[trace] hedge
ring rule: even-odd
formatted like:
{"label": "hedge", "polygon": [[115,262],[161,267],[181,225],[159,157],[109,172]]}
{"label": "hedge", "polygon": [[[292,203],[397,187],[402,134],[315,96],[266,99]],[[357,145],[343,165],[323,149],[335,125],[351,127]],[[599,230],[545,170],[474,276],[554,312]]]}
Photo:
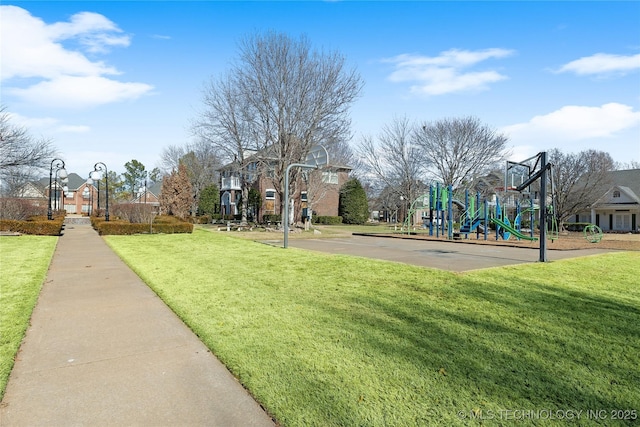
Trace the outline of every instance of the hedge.
{"label": "hedge", "polygon": [[277,214],[266,214],[264,215],[263,216],[263,223],[277,223],[281,222],[281,215]]}
{"label": "hedge", "polygon": [[193,229],[193,224],[171,216],[158,216],[154,219],[152,227],[150,224],[132,223],[117,219],[108,222],[101,218],[91,217],[92,227],[97,230],[100,235],[121,235],[144,234],[150,234],[162,233],[166,234],[181,233],[192,233]]}
{"label": "hedge", "polygon": [[0,220],[0,231],[15,232],[33,235],[44,235],[57,236],[61,235],[64,222],[64,216],[56,216],[53,220],[48,220],[47,217],[37,216],[24,221],[20,220]]}
{"label": "hedge", "polygon": [[315,224],[336,225],[342,224],[342,216],[314,216],[316,217],[312,217],[312,222]]}
{"label": "hedge", "polygon": [[564,225],[567,231],[569,231],[582,232],[589,225],[591,225],[591,223],[582,223],[577,222],[573,223],[565,223]]}

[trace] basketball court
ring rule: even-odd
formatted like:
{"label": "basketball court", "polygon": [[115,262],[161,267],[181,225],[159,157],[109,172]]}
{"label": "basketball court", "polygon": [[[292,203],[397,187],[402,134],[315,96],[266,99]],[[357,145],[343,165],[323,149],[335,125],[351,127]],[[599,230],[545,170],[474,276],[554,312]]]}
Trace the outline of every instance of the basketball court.
{"label": "basketball court", "polygon": [[[351,237],[316,239],[289,239],[289,246],[304,249],[330,253],[351,255],[397,262],[458,272],[494,267],[539,262],[539,250],[535,248],[525,248],[472,244],[460,242],[448,242],[386,237],[366,236],[355,235]],[[578,250],[547,250],[547,259],[551,262],[564,259],[607,253],[612,251],[605,249],[582,249]],[[281,244],[281,241],[277,242],[271,244]]]}

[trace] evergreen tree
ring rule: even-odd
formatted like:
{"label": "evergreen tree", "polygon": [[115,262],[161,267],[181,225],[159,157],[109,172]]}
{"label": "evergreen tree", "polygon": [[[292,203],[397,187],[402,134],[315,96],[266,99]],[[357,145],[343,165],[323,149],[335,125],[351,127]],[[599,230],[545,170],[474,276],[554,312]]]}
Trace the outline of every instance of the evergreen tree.
{"label": "evergreen tree", "polygon": [[144,165],[140,162],[134,159],[124,164],[126,171],[122,175],[124,179],[124,183],[126,188],[130,193],[130,198],[132,199],[136,197],[136,192],[143,184],[147,176],[147,173]]}
{"label": "evergreen tree", "polygon": [[367,220],[369,216],[368,203],[366,193],[358,178],[352,178],[344,184],[340,191],[339,208],[339,215],[342,216],[343,223],[350,224],[364,224]]}
{"label": "evergreen tree", "polygon": [[220,208],[220,195],[219,190],[217,185],[211,184],[201,190],[200,196],[198,204],[198,215],[213,215],[219,212]]}

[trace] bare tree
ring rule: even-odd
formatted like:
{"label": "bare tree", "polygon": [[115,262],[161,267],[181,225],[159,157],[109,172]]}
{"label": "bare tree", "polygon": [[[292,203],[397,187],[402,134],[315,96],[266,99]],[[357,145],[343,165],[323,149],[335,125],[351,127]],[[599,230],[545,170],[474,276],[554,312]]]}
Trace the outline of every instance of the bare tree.
{"label": "bare tree", "polygon": [[390,124],[384,126],[376,141],[370,137],[364,137],[358,147],[358,152],[361,158],[363,171],[370,179],[371,183],[377,183],[377,189],[380,193],[384,188],[387,193],[391,191],[393,195],[389,194],[386,196],[399,200],[403,200],[410,205],[420,194],[424,189],[424,179],[428,164],[423,156],[423,152],[414,139],[414,128],[407,118],[402,118],[394,118]]}
{"label": "bare tree", "polygon": [[618,170],[640,169],[640,161],[632,160],[628,161],[630,162],[616,162],[616,166],[615,169]]}
{"label": "bare tree", "polygon": [[160,161],[158,165],[158,168],[162,175],[163,176],[169,175],[173,170],[177,170],[180,163],[180,159],[189,151],[188,146],[171,145],[164,148],[160,156]]}
{"label": "bare tree", "polygon": [[497,162],[504,160],[505,149],[508,138],[504,135],[497,133],[474,117],[466,117],[464,118],[449,118],[430,123],[424,123],[415,133],[415,142],[422,148],[424,158],[427,159],[436,178],[446,185],[451,185],[455,188],[458,188],[493,168]]}
{"label": "bare tree", "polygon": [[49,162],[55,155],[55,150],[50,140],[44,139],[36,139],[31,136],[26,128],[11,123],[11,115],[7,110],[6,106],[0,106],[0,180],[5,191],[9,194],[13,194],[28,181],[34,179],[36,175],[47,167]]}
{"label": "bare tree", "polygon": [[[350,122],[348,110],[361,91],[362,83],[356,70],[347,70],[344,57],[337,53],[326,53],[313,50],[305,37],[295,40],[284,34],[270,32],[263,35],[255,34],[241,40],[237,62],[226,76],[209,84],[204,91],[205,108],[194,124],[194,132],[212,144],[219,150],[220,157],[236,164],[244,178],[256,176],[246,170],[262,163],[268,164],[281,199],[284,192],[285,172],[288,165],[303,161],[313,145],[350,138]],[[245,221],[250,179],[243,179],[242,188],[242,217]],[[299,171],[292,171],[290,194],[295,194]],[[264,157],[256,157],[256,153]]]}
{"label": "bare tree", "polygon": [[[242,202],[242,221],[246,222],[247,218],[248,200],[249,191],[257,176],[258,169],[265,167],[258,159],[250,160],[257,152],[264,149],[265,145],[252,121],[248,100],[242,93],[239,83],[231,73],[218,80],[212,80],[204,87],[203,96],[204,109],[192,125],[193,132],[203,141],[209,144],[215,154],[221,161],[231,165],[231,171],[239,176],[241,180]],[[254,173],[249,173],[250,166],[254,168]]]}
{"label": "bare tree", "polygon": [[555,212],[561,227],[572,214],[576,214],[589,208],[603,193],[607,186],[611,184],[610,177],[608,172],[615,169],[615,164],[610,155],[605,152],[593,150],[587,150],[577,153],[564,153],[558,149],[554,149],[548,152],[548,160],[552,165],[552,177],[555,189]]}

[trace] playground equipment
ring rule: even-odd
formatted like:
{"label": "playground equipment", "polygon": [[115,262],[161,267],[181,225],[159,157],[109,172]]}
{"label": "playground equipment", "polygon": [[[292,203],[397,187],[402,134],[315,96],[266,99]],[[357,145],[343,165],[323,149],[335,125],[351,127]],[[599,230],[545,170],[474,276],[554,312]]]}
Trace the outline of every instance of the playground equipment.
{"label": "playground equipment", "polygon": [[[555,203],[556,197],[553,176],[551,172],[552,164],[547,161],[547,152],[541,152],[534,156],[521,162],[506,161],[503,194],[514,196],[518,194],[525,197],[510,203],[509,207],[500,204],[500,198],[496,195],[493,201],[481,201],[479,192],[475,197],[470,197],[468,191],[464,191],[464,196],[454,194],[451,186],[431,185],[428,194],[423,194],[412,203],[402,229],[410,232],[413,217],[418,209],[428,210],[429,216],[423,218],[424,222],[423,227],[429,229],[429,235],[438,237],[446,235],[448,239],[453,239],[454,233],[453,209],[454,205],[462,212],[459,218],[459,231],[454,234],[468,238],[473,232],[479,240],[482,233],[487,241],[489,225],[494,225],[496,232],[494,238],[508,240],[513,237],[519,240],[540,241],[540,249],[539,262],[547,262],[547,239],[553,241],[559,238],[558,221],[556,215]],[[602,239],[602,230],[595,225],[591,224],[584,229],[585,238],[594,244]],[[539,206],[533,204],[531,186],[539,180],[538,196]],[[536,216],[539,224],[539,238],[534,235]],[[523,209],[520,202],[528,198],[529,206]],[[523,224],[528,217],[528,232],[523,229]],[[510,220],[509,211],[512,215]]]}
{"label": "playground equipment", "polygon": [[585,239],[591,243],[596,243],[600,242],[603,236],[603,233],[601,229],[597,225],[593,224],[589,224],[584,228],[584,232]]}

